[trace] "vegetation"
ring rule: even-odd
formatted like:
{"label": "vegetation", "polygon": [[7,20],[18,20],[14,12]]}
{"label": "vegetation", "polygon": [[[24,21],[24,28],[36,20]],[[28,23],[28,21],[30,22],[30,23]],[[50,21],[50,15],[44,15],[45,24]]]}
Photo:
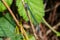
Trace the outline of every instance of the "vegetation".
{"label": "vegetation", "polygon": [[[47,36],[52,31],[54,35],[56,35],[56,37],[60,36],[60,32],[56,31],[50,24],[47,24],[50,22],[46,21],[45,16],[46,16],[46,12],[48,12],[49,13],[50,10],[49,11],[48,10],[47,11],[45,11],[45,9],[47,7],[47,2],[42,0],[37,0],[36,2],[35,0],[0,0],[0,40],[50,40],[47,38]],[[46,29],[47,30],[49,28],[50,30],[46,31],[46,34],[45,31],[44,31]],[[43,29],[44,25],[46,25],[45,28]],[[44,35],[44,38],[42,38],[43,36]],[[43,3],[43,2],[46,2],[46,3]],[[52,23],[53,21],[51,21]],[[45,4],[45,7],[44,4]],[[57,8],[55,7],[55,8]],[[44,30],[42,31],[42,30]],[[44,32],[42,33],[42,32]],[[55,10],[56,11],[56,10]],[[58,24],[57,25],[58,25]],[[59,25],[60,25],[60,24]],[[56,26],[55,27],[56,27]],[[48,28],[47,28],[48,27]],[[44,33],[44,34],[43,33]],[[55,34],[54,33],[55,33]],[[42,37],[41,36],[42,36]],[[45,39],[46,38],[46,39]]]}

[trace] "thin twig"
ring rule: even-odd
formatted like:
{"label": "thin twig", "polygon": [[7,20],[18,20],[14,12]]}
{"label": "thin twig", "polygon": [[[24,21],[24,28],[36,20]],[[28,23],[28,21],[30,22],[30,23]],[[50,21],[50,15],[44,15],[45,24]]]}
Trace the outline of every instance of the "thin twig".
{"label": "thin twig", "polygon": [[26,38],[26,40],[28,40],[28,37],[25,31],[22,26],[23,25],[20,25],[18,20],[16,18],[14,14],[10,8],[5,1],[6,0],[2,0],[3,3],[10,13],[16,23],[17,27],[18,25],[19,30],[21,30],[21,33],[23,31],[22,35],[23,34]]}
{"label": "thin twig", "polygon": [[[57,29],[60,25],[60,23],[56,24],[58,25],[53,26],[53,29]],[[50,32],[51,34],[51,30],[48,30],[46,33],[47,36]]]}
{"label": "thin twig", "polygon": [[46,35],[46,31],[45,27],[41,24],[40,23],[40,28],[42,32],[43,40],[48,40]]}
{"label": "thin twig", "polygon": [[45,25],[49,28],[55,33],[58,34],[56,33],[60,33],[58,32],[54,29],[51,27],[52,26],[48,24],[45,20],[45,19],[41,17]]}
{"label": "thin twig", "polygon": [[51,23],[53,26],[53,22],[54,22],[56,18],[55,19],[56,15],[56,11],[58,7],[59,5],[60,7],[60,3],[56,3],[55,8],[53,10],[52,18]]}
{"label": "thin twig", "polygon": [[55,5],[56,6],[45,10],[45,12],[47,12],[51,11],[56,8],[60,5],[60,3],[58,3]]}
{"label": "thin twig", "polygon": [[[38,35],[37,37],[36,31],[33,24],[29,14],[28,12],[29,11],[25,9],[26,12],[27,15],[30,22],[33,33],[36,39],[37,40],[39,40]],[[24,0],[22,0],[22,3],[24,7],[25,8],[25,4]]]}

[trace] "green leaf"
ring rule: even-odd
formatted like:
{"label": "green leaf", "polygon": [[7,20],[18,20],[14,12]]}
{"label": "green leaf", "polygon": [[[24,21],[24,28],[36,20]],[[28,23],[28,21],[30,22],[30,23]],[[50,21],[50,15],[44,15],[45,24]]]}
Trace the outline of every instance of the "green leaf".
{"label": "green leaf", "polygon": [[[4,12],[2,11],[6,10],[6,8],[2,2],[1,0],[0,2],[0,12]],[[6,3],[10,6],[12,4],[13,0],[5,0]]]}
{"label": "green leaf", "polygon": [[[12,40],[23,40],[23,36],[20,34],[15,33],[15,29],[16,25],[13,19],[9,13],[7,13],[3,16],[1,12],[0,19],[0,37],[8,37]],[[2,40],[1,38],[0,40]]]}
{"label": "green leaf", "polygon": [[[43,5],[43,0],[37,0],[36,2],[35,0],[25,0],[25,3],[27,3],[28,7],[29,7],[30,11],[29,11],[29,14],[34,25],[35,24],[35,25],[39,24],[40,22],[42,22],[41,17],[43,17],[45,14],[44,14],[44,5]],[[24,7],[23,7],[22,0],[16,0],[16,6],[18,7],[18,11],[21,17],[22,16],[25,21],[29,21],[29,20],[25,11]],[[42,16],[40,17],[40,16]]]}
{"label": "green leaf", "polygon": [[1,37],[0,40],[3,40]]}
{"label": "green leaf", "polygon": [[35,37],[31,35],[29,38],[29,40],[35,40]]}
{"label": "green leaf", "polygon": [[14,40],[23,40],[23,35],[21,34],[16,34],[16,38],[15,36],[16,39]]}
{"label": "green leaf", "polygon": [[[15,25],[16,26],[13,19],[9,14],[8,12],[5,16],[1,17],[0,18],[0,36],[5,37],[10,37],[12,40],[16,37],[15,36],[15,31],[14,33],[15,29]],[[12,38],[13,38],[13,39],[12,39]]]}
{"label": "green leaf", "polygon": [[16,0],[16,5],[18,8],[19,15],[22,16],[25,21],[28,21],[28,17],[27,16],[24,8],[22,4],[22,1],[20,0]]}
{"label": "green leaf", "polygon": [[60,32],[57,32],[56,34],[59,38],[60,36]]}

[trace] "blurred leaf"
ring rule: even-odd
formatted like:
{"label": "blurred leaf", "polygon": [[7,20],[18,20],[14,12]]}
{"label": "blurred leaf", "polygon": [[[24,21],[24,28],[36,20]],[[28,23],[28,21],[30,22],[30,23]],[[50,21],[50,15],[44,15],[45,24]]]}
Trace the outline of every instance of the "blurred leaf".
{"label": "blurred leaf", "polygon": [[[6,10],[6,8],[2,2],[0,0],[0,12],[4,12],[2,11]],[[10,6],[12,4],[13,0],[5,0],[8,5]]]}
{"label": "blurred leaf", "polygon": [[0,40],[3,40],[1,37]]}
{"label": "blurred leaf", "polygon": [[56,35],[57,36],[59,37],[60,36],[60,32],[57,32]]}
{"label": "blurred leaf", "polygon": [[[9,13],[6,13],[4,17],[3,14],[1,18],[0,16],[0,36],[3,37],[8,37],[12,40],[23,40],[23,37],[21,33],[19,34],[18,34],[15,32],[16,24],[15,24],[13,19]],[[2,39],[1,38],[1,40],[2,40]]]}
{"label": "blurred leaf", "polygon": [[[31,18],[32,21],[35,25],[40,23],[41,22],[42,22],[40,15],[41,16],[43,17],[44,15],[44,9],[43,0],[36,0],[38,1],[32,0],[25,0],[25,1],[28,5],[30,9],[29,13],[31,17]],[[18,11],[20,15],[21,16],[22,16],[25,21],[29,21],[29,20],[27,16],[24,8],[22,2],[22,0],[16,0],[16,6],[18,7]]]}
{"label": "blurred leaf", "polygon": [[21,33],[16,35],[16,39],[14,40],[23,40],[23,35]]}
{"label": "blurred leaf", "polygon": [[14,34],[15,26],[16,26],[13,20],[13,19],[9,14],[8,12],[5,16],[1,17],[0,18],[0,36],[13,38],[15,37],[15,32]]}
{"label": "blurred leaf", "polygon": [[29,40],[35,40],[35,37],[33,35],[29,35]]}

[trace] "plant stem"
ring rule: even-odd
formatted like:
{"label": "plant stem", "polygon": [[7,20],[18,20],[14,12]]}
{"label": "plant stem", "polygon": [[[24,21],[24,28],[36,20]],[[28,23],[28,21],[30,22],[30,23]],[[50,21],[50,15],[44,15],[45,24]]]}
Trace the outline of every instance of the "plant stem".
{"label": "plant stem", "polygon": [[57,31],[52,28],[51,25],[50,25],[46,22],[44,18],[41,17],[46,26],[52,30],[53,32],[57,34]]}
{"label": "plant stem", "polygon": [[37,40],[39,40],[38,35],[37,37],[36,31],[33,24],[29,14],[27,8],[26,10],[27,6],[27,4],[26,6],[24,0],[22,0],[22,3],[26,12],[27,15],[30,22],[31,27],[34,35],[36,39]]}
{"label": "plant stem", "polygon": [[6,0],[2,0],[3,3],[10,13],[16,23],[16,24],[19,29],[19,31],[20,29],[22,33],[26,39],[27,40],[29,40],[27,35],[23,27],[21,27],[23,26],[19,24],[19,22],[10,8],[5,1]]}

